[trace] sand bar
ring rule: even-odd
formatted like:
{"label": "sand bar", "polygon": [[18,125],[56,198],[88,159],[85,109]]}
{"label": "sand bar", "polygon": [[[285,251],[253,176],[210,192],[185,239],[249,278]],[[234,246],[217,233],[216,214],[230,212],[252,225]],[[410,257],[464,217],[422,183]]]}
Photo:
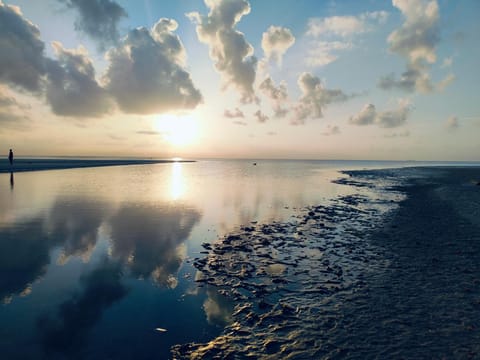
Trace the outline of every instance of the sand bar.
{"label": "sand bar", "polygon": [[16,172],[35,171],[61,169],[83,168],[90,167],[118,166],[125,165],[142,165],[163,163],[184,162],[193,162],[189,160],[148,160],[130,159],[126,160],[114,159],[53,159],[31,159],[16,159],[12,168],[6,159],[0,161],[0,173],[11,172],[11,171]]}

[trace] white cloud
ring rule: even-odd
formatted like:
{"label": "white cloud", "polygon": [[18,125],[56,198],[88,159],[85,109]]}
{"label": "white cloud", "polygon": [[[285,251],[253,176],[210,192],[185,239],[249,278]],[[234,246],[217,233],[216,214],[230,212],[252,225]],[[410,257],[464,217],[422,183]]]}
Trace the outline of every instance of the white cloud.
{"label": "white cloud", "polygon": [[405,124],[411,109],[411,105],[408,100],[400,99],[398,102],[398,107],[393,110],[389,110],[378,112],[374,104],[366,104],[359,113],[349,118],[349,123],[355,125],[359,125],[361,126],[374,124],[384,128],[393,128],[401,126]]}
{"label": "white cloud", "polygon": [[298,83],[299,87],[302,92],[302,95],[299,100],[297,105],[294,107],[295,117],[292,122],[295,125],[304,124],[306,119],[311,118],[315,119],[323,117],[323,112],[326,106],[332,103],[346,101],[349,97],[339,89],[328,89],[324,88],[319,78],[309,73],[304,72],[299,76]]}
{"label": "white cloud", "polygon": [[447,68],[452,66],[453,64],[453,57],[448,57],[444,59],[441,66],[443,68]]}
{"label": "white cloud", "polygon": [[138,28],[130,31],[128,35],[117,47],[110,49],[107,55],[109,66],[105,78],[107,89],[116,100],[121,110],[127,113],[146,114],[167,112],[168,111],[194,108],[203,100],[200,92],[194,85],[189,73],[183,67],[186,60],[185,50],[178,36],[173,33],[178,26],[175,20],[167,19],[160,19],[151,30],[144,28]]}
{"label": "white cloud", "polygon": [[286,52],[295,42],[295,38],[290,30],[286,28],[275,26],[270,26],[267,31],[263,33],[262,38],[262,48],[265,54],[267,61],[271,60],[276,61],[279,66],[281,65],[283,56]]}
{"label": "white cloud", "polygon": [[388,17],[388,13],[384,11],[379,11],[375,12],[368,12],[355,16],[335,16],[324,18],[312,18],[309,20],[306,35],[311,38],[308,45],[306,60],[307,65],[312,67],[323,66],[327,65],[337,60],[339,52],[353,48],[353,38],[358,35],[372,30],[376,24],[383,24]]}
{"label": "white cloud", "polygon": [[392,89],[397,88],[409,92],[418,91],[424,93],[432,92],[435,88],[430,78],[429,72],[431,65],[437,61],[436,48],[440,40],[439,17],[439,8],[436,0],[393,0],[393,5],[401,11],[405,19],[401,27],[390,34],[388,40],[392,52],[403,57],[407,60],[407,69],[397,81],[393,74],[380,78],[379,86],[384,89]]}
{"label": "white cloud", "polygon": [[323,66],[330,64],[338,59],[338,55],[334,55],[339,51],[346,50],[353,48],[353,44],[351,42],[331,41],[312,41],[311,46],[307,52],[306,61],[307,65],[312,67]]}
{"label": "white cloud", "polygon": [[210,10],[208,16],[203,16],[198,13],[190,13],[186,15],[197,24],[196,29],[199,40],[209,46],[210,50],[210,57],[214,61],[216,70],[222,75],[225,86],[233,85],[240,93],[242,103],[251,103],[257,101],[254,91],[253,85],[255,81],[257,60],[253,55],[253,48],[246,40],[244,34],[235,29],[236,24],[240,21],[243,16],[250,13],[250,4],[245,0],[230,0],[226,1],[212,0],[205,0],[205,3]]}

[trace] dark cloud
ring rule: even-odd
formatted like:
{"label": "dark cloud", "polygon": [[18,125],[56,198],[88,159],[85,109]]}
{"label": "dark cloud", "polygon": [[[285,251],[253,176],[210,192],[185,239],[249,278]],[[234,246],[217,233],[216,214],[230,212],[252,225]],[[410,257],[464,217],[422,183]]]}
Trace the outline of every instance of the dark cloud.
{"label": "dark cloud", "polygon": [[138,131],[135,133],[142,135],[159,135],[160,133],[160,132],[149,130],[140,130],[142,131]]}
{"label": "dark cloud", "polygon": [[76,29],[83,32],[92,38],[99,42],[100,47],[104,49],[107,45],[116,43],[119,37],[118,25],[121,20],[127,16],[126,12],[116,1],[108,0],[58,0],[68,5],[68,7],[78,10],[79,17],[75,23]]}
{"label": "dark cloud", "polygon": [[295,125],[304,124],[306,119],[311,118],[315,119],[323,117],[323,112],[327,105],[333,103],[346,101],[349,97],[341,89],[328,89],[324,88],[319,78],[309,73],[302,73],[298,80],[298,84],[302,92],[302,95],[298,103],[294,109],[295,113],[295,117],[292,122]]}
{"label": "dark cloud", "polygon": [[48,77],[46,91],[47,100],[51,106],[52,110],[55,114],[63,116],[82,117],[98,117],[108,112],[111,107],[111,101],[109,96],[106,91],[97,82],[95,78],[95,70],[92,62],[89,58],[85,49],[69,50],[63,48],[61,44],[53,41],[52,45],[59,61],[47,61]]}
{"label": "dark cloud", "polygon": [[401,126],[405,124],[409,115],[411,110],[411,106],[409,102],[401,99],[397,109],[378,112],[373,104],[366,104],[360,112],[349,119],[350,124],[357,125],[368,125],[375,124],[384,128],[393,128]]}
{"label": "dark cloud", "polygon": [[185,53],[183,46],[178,36],[172,32],[177,28],[177,24],[174,20],[166,19],[160,19],[154,26],[151,31],[145,28],[138,28],[130,31],[128,35],[117,47],[110,50],[107,54],[109,65],[105,78],[108,90],[116,100],[120,109],[127,113],[145,114],[160,113],[174,110],[195,108],[202,100],[201,94],[194,86],[189,73],[184,69]]}
{"label": "dark cloud", "polygon": [[40,32],[38,28],[30,22],[24,18],[19,8],[15,6],[4,4],[0,0],[0,82],[8,84],[20,89],[32,92],[40,92],[42,85],[42,76],[46,73],[44,53],[44,44],[40,37]]}
{"label": "dark cloud", "polygon": [[191,13],[186,15],[197,24],[196,29],[199,40],[209,46],[211,59],[215,62],[215,66],[217,70],[222,76],[226,86],[233,85],[240,93],[242,103],[251,103],[257,101],[254,91],[253,85],[255,81],[256,73],[257,59],[253,55],[253,48],[246,40],[244,34],[235,29],[235,27],[242,17],[250,13],[250,5],[248,1],[244,0],[210,1],[206,0],[205,2],[210,11],[208,16],[202,16],[198,13]]}
{"label": "dark cloud", "polygon": [[254,114],[254,115],[259,123],[265,123],[269,118],[269,117],[261,112],[261,110],[257,110]]}
{"label": "dark cloud", "polygon": [[62,250],[60,260],[61,263],[65,263],[71,257],[81,257],[85,260],[88,259],[96,244],[98,239],[98,231],[101,225],[110,213],[111,209],[106,203],[95,201],[89,201],[74,198],[76,199],[63,199],[56,201],[50,211],[44,227],[49,235],[51,246],[61,246]]}
{"label": "dark cloud", "polygon": [[[175,287],[177,281],[175,276],[183,261],[183,257],[181,245],[187,240],[193,227],[200,219],[201,215],[197,210],[180,207],[140,207],[132,205],[123,208],[111,218],[112,257],[120,260],[127,265],[133,275],[140,278],[151,278],[160,285]],[[131,228],[137,229],[133,234]]]}
{"label": "dark cloud", "polygon": [[82,290],[60,305],[56,313],[45,315],[38,320],[37,325],[44,350],[49,358],[60,355],[64,358],[84,358],[85,344],[90,331],[100,319],[104,311],[127,294],[127,289],[121,282],[122,273],[120,265],[105,258],[92,272],[81,277],[80,282],[82,286]]}
{"label": "dark cloud", "polygon": [[11,297],[15,295],[28,293],[30,285],[45,274],[47,266],[50,262],[49,249],[49,242],[43,231],[43,223],[41,218],[37,218],[21,223],[6,227],[0,230],[0,301],[8,302]]}
{"label": "dark cloud", "polygon": [[71,256],[78,256],[87,259],[95,246],[98,238],[97,234],[100,226],[110,212],[110,208],[104,203],[73,198],[60,200],[55,203],[45,217],[39,217],[1,229],[0,234],[0,285],[0,300],[28,292],[29,286],[44,275],[50,262],[50,251],[54,248],[61,248],[60,262],[65,263]]}
{"label": "dark cloud", "polygon": [[244,114],[239,108],[235,108],[234,112],[227,109],[224,112],[224,117],[229,118],[244,118]]}

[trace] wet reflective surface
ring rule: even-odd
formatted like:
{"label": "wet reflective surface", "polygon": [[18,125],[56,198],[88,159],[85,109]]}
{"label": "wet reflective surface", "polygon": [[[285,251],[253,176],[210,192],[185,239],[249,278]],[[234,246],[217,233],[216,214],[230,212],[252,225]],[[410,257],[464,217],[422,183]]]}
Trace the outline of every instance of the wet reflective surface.
{"label": "wet reflective surface", "polygon": [[330,164],[287,162],[267,162],[252,166],[251,162],[234,161],[228,162],[207,162],[45,171],[0,175],[0,348],[3,358],[133,358],[170,358],[170,347],[175,344],[207,341],[218,335],[231,320],[233,305],[214,289],[199,289],[194,281],[196,271],[192,265],[193,258],[201,256],[202,244],[252,221],[282,220],[292,216],[293,208],[320,202],[345,189],[329,182],[337,175]]}
{"label": "wet reflective surface", "polygon": [[[337,169],[385,166],[384,164],[348,162],[281,161],[259,162],[254,166],[250,161],[204,161],[195,163],[182,163],[45,171],[0,175],[0,357],[8,359],[51,358],[117,358],[170,358],[170,348],[176,344],[205,343],[219,336],[236,319],[234,298],[226,294],[219,281],[228,287],[230,280],[220,278],[203,282],[198,279],[198,260],[205,259],[209,250],[204,246],[252,224],[287,223],[308,206],[327,206],[340,197],[356,201],[352,196],[358,189],[331,181],[339,176]],[[289,269],[288,259],[283,259],[286,263],[271,261],[264,263],[263,275],[270,279],[280,279]],[[236,261],[230,271],[249,275],[249,265]],[[312,253],[296,255],[315,259],[323,257],[321,248]],[[235,256],[241,256],[246,249],[240,249]],[[313,236],[315,230],[304,230]],[[277,247],[282,252],[286,243]],[[299,236],[298,231],[287,236]],[[290,291],[278,280],[278,285]],[[204,286],[206,282],[218,286]]]}

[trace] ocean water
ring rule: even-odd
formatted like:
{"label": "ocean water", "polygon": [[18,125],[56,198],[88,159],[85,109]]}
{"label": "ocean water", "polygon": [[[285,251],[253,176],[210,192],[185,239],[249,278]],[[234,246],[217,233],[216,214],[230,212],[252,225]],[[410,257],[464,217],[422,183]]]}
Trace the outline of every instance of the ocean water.
{"label": "ocean water", "polygon": [[[298,257],[295,268],[310,267],[301,263],[305,257],[324,259],[329,250],[316,243],[315,231],[333,239],[341,231],[352,233],[356,227],[372,226],[370,216],[353,219],[345,205],[361,209],[364,199],[376,200],[380,212],[387,211],[391,198],[383,198],[370,187],[356,188],[334,180],[345,176],[339,170],[406,166],[410,164],[383,162],[288,161],[239,161],[216,161],[42,171],[0,175],[0,357],[6,359],[69,358],[104,359],[167,359],[171,357],[171,349],[176,346],[177,357],[188,356],[187,343],[200,344],[221,338],[235,321],[241,304],[258,295],[258,289],[229,292],[236,287],[232,277],[240,268],[243,277],[247,277],[250,260],[222,256],[230,249],[215,247],[219,240],[238,235],[244,241],[237,254],[246,253],[245,241],[272,241],[253,237],[256,232],[301,238],[309,252],[278,245],[277,261],[262,262],[263,257],[251,259],[268,279],[261,287],[278,286],[283,275],[302,280],[301,275],[285,273],[291,253]],[[350,224],[350,228],[339,226],[334,231],[322,222],[322,229],[305,228],[300,232],[298,224],[314,219],[314,213],[324,214],[331,223]],[[345,285],[328,279],[330,288],[344,286],[355,277],[356,261],[353,257],[344,261],[350,273],[344,275]],[[280,292],[267,293],[262,298],[269,307],[280,301]],[[293,302],[281,304],[286,319]],[[300,306],[308,306],[305,302],[316,302],[310,297],[304,295]],[[286,285],[280,290],[293,293],[297,290]],[[273,354],[279,345],[272,343],[268,348]],[[220,265],[232,271],[214,272]],[[212,259],[212,245],[220,257]],[[314,275],[310,288],[318,288]],[[219,261],[216,269],[212,264],[212,260]]]}

